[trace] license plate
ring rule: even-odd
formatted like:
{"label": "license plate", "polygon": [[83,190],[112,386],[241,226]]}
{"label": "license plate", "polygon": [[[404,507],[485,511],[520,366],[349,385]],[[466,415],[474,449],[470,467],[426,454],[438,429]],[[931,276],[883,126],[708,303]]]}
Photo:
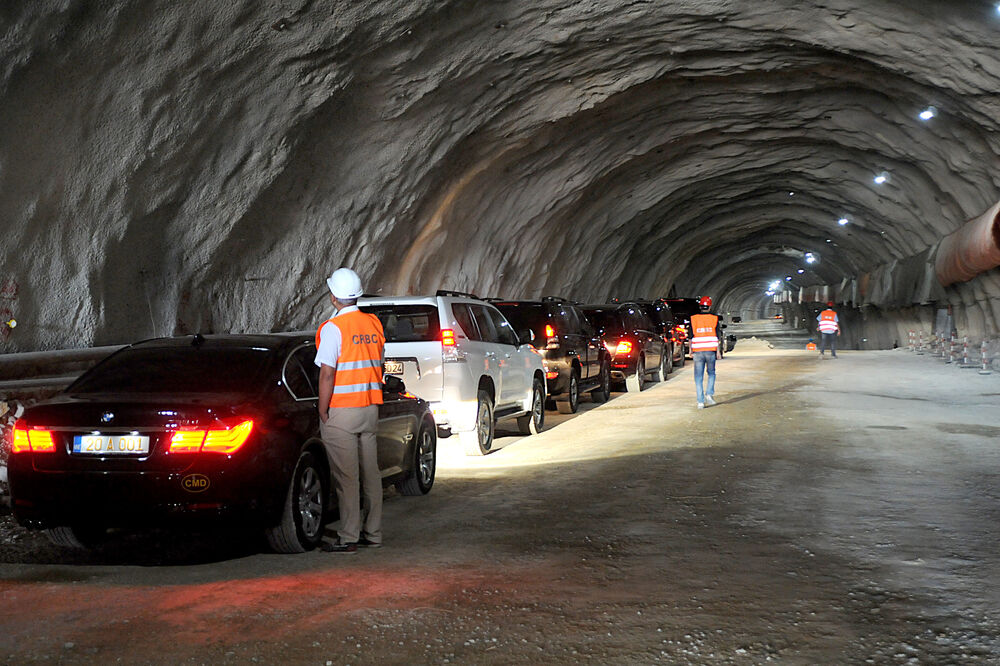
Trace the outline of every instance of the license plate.
{"label": "license plate", "polygon": [[404,373],[404,365],[402,361],[384,361],[384,374],[401,375]]}
{"label": "license plate", "polygon": [[80,435],[73,438],[73,452],[80,454],[104,455],[139,454],[145,454],[149,452],[149,437],[136,435]]}

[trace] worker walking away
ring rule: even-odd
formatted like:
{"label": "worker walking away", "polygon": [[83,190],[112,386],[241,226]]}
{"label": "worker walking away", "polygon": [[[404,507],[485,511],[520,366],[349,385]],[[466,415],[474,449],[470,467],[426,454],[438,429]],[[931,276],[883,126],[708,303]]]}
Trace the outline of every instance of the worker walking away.
{"label": "worker walking away", "polygon": [[836,337],[840,335],[839,319],[837,313],[832,309],[834,304],[832,301],[827,303],[827,308],[820,313],[817,318],[819,330],[821,334],[820,353],[820,357],[823,358],[825,349],[829,346],[832,358],[837,358],[836,349]]}
{"label": "worker walking away", "polygon": [[[330,461],[339,505],[340,521],[336,543],[322,542],[322,550],[329,552],[354,553],[358,546],[380,547],[382,540],[382,485],[377,453],[378,405],[382,404],[382,375],[385,338],[382,325],[376,316],[361,312],[355,303],[362,294],[361,280],[355,272],[347,268],[340,268],[332,273],[327,283],[331,293],[330,300],[336,310],[335,316],[323,323],[316,335],[316,365],[320,367],[318,407],[322,440]],[[359,500],[363,488],[363,507]]]}
{"label": "worker walking away", "polygon": [[[694,376],[696,389],[697,409],[703,409],[707,405],[716,405],[714,398],[716,374],[715,368],[716,360],[721,358],[719,328],[719,320],[718,316],[709,312],[712,305],[712,299],[706,296],[699,300],[700,313],[691,316],[691,324],[693,335],[691,342],[691,349],[694,362]],[[707,389],[702,386],[706,369],[708,376]]]}
{"label": "worker walking away", "polygon": [[806,348],[807,350],[811,351],[815,351],[817,350],[817,346],[813,338],[810,338],[807,343]]}

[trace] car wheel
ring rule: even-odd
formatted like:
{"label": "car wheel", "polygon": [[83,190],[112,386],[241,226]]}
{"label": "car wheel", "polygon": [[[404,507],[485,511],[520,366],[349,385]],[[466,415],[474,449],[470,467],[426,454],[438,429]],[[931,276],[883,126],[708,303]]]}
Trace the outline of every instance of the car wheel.
{"label": "car wheel", "polygon": [[99,528],[87,528],[79,526],[72,527],[68,526],[61,526],[44,530],[45,536],[55,545],[66,548],[82,549],[94,548],[107,531]]}
{"label": "car wheel", "polygon": [[494,436],[494,411],[492,399],[486,391],[480,390],[477,394],[477,413],[475,430],[458,433],[464,446],[466,454],[472,456],[479,456],[488,454],[492,448]]}
{"label": "car wheel", "polygon": [[645,371],[645,360],[644,356],[640,356],[637,361],[636,370],[634,374],[626,378],[625,383],[626,392],[640,392],[642,388]]}
{"label": "car wheel", "polygon": [[520,432],[525,435],[533,435],[538,434],[542,430],[544,423],[543,394],[543,387],[540,380],[535,379],[533,383],[531,411],[529,414],[518,418],[517,421]]}
{"label": "car wheel", "polygon": [[651,382],[658,383],[665,380],[667,376],[664,363],[664,354],[661,353],[658,364],[651,376]]}
{"label": "car wheel", "polygon": [[328,499],[327,475],[313,454],[307,451],[302,453],[294,470],[286,497],[280,524],[266,530],[266,536],[269,544],[274,551],[281,553],[303,553],[316,547],[322,538],[324,522]]}
{"label": "car wheel", "polygon": [[578,371],[574,369],[571,373],[569,385],[566,399],[557,401],[558,412],[565,414],[570,414],[574,413],[578,410],[579,398],[579,375]]}
{"label": "car wheel", "polygon": [[678,360],[676,364],[676,368],[681,368],[685,366],[686,357],[683,345],[681,347],[681,352]]}
{"label": "car wheel", "polygon": [[435,427],[424,422],[419,431],[413,454],[413,468],[405,479],[396,483],[396,488],[402,495],[415,496],[427,494],[433,485],[436,471],[436,446]]}
{"label": "car wheel", "polygon": [[591,391],[591,398],[596,403],[602,403],[606,402],[610,399],[611,387],[611,381],[610,368],[607,363],[602,363],[600,372],[601,374],[601,382],[600,387]]}
{"label": "car wheel", "polygon": [[673,372],[674,369],[673,352],[672,348],[664,348],[664,358],[665,360],[664,365],[663,376],[663,380],[666,380],[669,374]]}

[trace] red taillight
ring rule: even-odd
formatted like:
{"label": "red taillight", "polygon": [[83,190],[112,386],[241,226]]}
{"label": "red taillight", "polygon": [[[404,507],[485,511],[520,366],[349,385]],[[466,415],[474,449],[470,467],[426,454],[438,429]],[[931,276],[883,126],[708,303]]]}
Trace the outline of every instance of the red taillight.
{"label": "red taillight", "polygon": [[237,451],[247,440],[253,428],[253,420],[246,420],[231,428],[191,430],[178,430],[173,433],[169,447],[169,453],[182,453],[209,452],[231,454]]}
{"label": "red taillight", "polygon": [[40,453],[55,452],[55,444],[52,432],[37,426],[29,428],[19,421],[14,426],[12,441],[11,453],[35,452]]}
{"label": "red taillight", "polygon": [[623,340],[618,343],[615,353],[617,355],[627,355],[631,353],[633,348],[632,342],[627,341]]}
{"label": "red taillight", "polygon": [[229,454],[234,453],[246,442],[253,428],[253,420],[246,420],[230,429],[208,430],[201,451]]}
{"label": "red taillight", "polygon": [[550,371],[546,372],[546,379],[550,380],[558,377],[558,371]]}
{"label": "red taillight", "polygon": [[455,346],[456,343],[454,330],[450,329],[444,329],[441,333],[443,346]]}
{"label": "red taillight", "polygon": [[27,429],[18,421],[14,426],[12,439],[11,454],[26,452],[30,451],[30,446]]}
{"label": "red taillight", "polygon": [[548,323],[545,327],[545,335],[547,338],[551,338],[555,336],[555,329],[549,324]]}

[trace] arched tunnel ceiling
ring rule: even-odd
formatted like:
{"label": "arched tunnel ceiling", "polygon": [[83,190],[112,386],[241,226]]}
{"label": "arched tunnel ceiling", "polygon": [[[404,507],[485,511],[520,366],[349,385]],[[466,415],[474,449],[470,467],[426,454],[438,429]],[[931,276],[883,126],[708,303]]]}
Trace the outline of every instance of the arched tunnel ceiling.
{"label": "arched tunnel ceiling", "polygon": [[[794,285],[829,284],[925,249],[997,200],[1000,17],[989,2],[936,3],[878,0],[727,2],[465,2],[437,0],[380,3],[139,1],[98,4],[83,0],[41,0],[0,4],[0,212],[5,238],[0,254],[7,309],[27,325],[4,344],[10,349],[125,341],[147,335],[203,331],[279,330],[312,326],[326,309],[323,276],[343,263],[357,268],[373,292],[419,293],[447,287],[515,298],[557,293],[587,301],[609,297],[713,294],[730,308],[757,306],[766,283],[791,274]],[[928,122],[917,117],[929,105],[938,111]],[[804,264],[805,251],[820,256],[817,264]]]}

